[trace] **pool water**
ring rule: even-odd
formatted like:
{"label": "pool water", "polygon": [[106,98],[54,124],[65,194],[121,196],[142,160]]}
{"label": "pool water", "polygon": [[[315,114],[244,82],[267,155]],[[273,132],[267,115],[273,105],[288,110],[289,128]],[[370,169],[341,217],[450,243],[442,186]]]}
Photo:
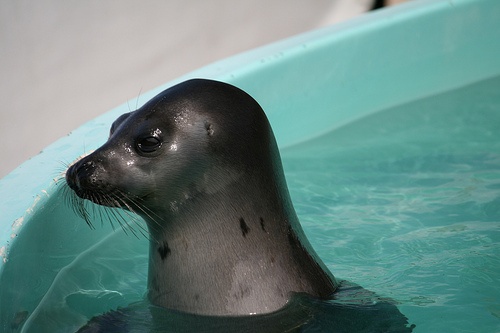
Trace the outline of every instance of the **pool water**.
{"label": "pool water", "polygon": [[[381,295],[397,300],[399,309],[416,327],[414,332],[489,332],[500,331],[500,163],[500,76],[458,89],[372,114],[314,139],[281,150],[286,177],[294,204],[304,229],[316,251],[336,277],[349,280]],[[143,299],[147,277],[147,240],[125,235],[121,230],[117,230],[70,261],[59,273],[35,311],[27,315],[24,331],[57,331],[62,327],[74,329],[95,315]]]}
{"label": "pool water", "polygon": [[307,233],[317,252],[336,276],[348,279],[382,295],[392,297],[400,302],[399,308],[416,326],[416,332],[500,332],[500,190],[500,76],[473,85],[373,114],[311,141],[282,150],[288,184],[296,210]]}

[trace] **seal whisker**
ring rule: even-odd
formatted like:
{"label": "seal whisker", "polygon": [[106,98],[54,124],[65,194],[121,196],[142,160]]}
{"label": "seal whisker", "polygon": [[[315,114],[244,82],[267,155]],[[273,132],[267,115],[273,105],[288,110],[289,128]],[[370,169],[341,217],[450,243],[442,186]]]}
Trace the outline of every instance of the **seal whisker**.
{"label": "seal whisker", "polygon": [[[117,194],[105,194],[108,202],[109,206],[111,206],[110,211],[125,232],[127,228],[135,237],[139,238],[138,234],[139,232],[143,237],[148,238],[147,234],[148,232],[146,228],[139,222],[138,217],[131,206],[127,202],[128,199],[125,199],[126,195],[122,191],[116,190]],[[119,208],[117,207],[126,208],[126,209],[118,211],[112,208]],[[138,232],[134,228],[132,224],[138,225]]]}
{"label": "seal whisker", "polygon": [[111,224],[114,230],[113,219],[117,222],[126,235],[128,235],[127,229],[130,232],[137,237],[134,231],[130,227],[127,220],[125,218],[116,208],[121,207],[119,202],[116,197],[109,194],[103,194],[105,197],[105,202],[107,205],[106,209],[106,213],[108,220]]}
{"label": "seal whisker", "polygon": [[73,210],[74,213],[83,218],[83,215],[81,209],[81,201],[84,200],[78,197],[72,192],[70,192],[68,197],[67,202]]}
{"label": "seal whisker", "polygon": [[138,108],[139,100],[141,96],[143,88],[144,87],[141,87],[137,97],[136,99],[136,103],[135,107],[136,111]]}
{"label": "seal whisker", "polygon": [[106,197],[105,203],[106,203],[105,211],[106,213],[106,217],[109,222],[112,226],[113,230],[115,230],[115,226],[113,222],[113,221],[117,222],[121,229],[126,233],[126,231],[121,220],[124,218],[120,215],[122,214],[117,214],[115,207],[120,207],[119,203],[109,194],[104,193],[103,195]]}
{"label": "seal whisker", "polygon": [[161,227],[161,225],[157,219],[163,220],[160,216],[140,202],[143,200],[139,197],[131,195],[122,191],[119,191],[120,197],[120,202],[122,202],[122,205],[126,207],[131,213],[137,214],[136,209],[138,209],[158,226]]}
{"label": "seal whisker", "polygon": [[57,185],[61,179],[65,178],[65,174],[70,164],[70,163],[60,160],[59,159],[58,164],[60,164],[60,167],[54,168],[54,172],[53,179]]}
{"label": "seal whisker", "polygon": [[[159,225],[153,217],[146,211],[144,206],[138,203],[138,201],[131,196],[120,191],[122,195],[115,198],[120,201],[127,209],[125,211],[127,215],[131,218],[132,222],[139,227],[139,231],[144,237],[149,239],[150,234],[148,229],[137,219],[138,215],[134,208],[135,206],[144,213],[150,219],[154,221]],[[133,214],[129,214],[130,211]],[[131,204],[127,203],[130,202]]]}
{"label": "seal whisker", "polygon": [[[87,206],[87,204],[85,200],[80,198],[78,201],[79,207],[79,212],[87,224],[91,229],[95,229],[95,227],[92,222],[91,215]],[[94,209],[93,207],[92,210]]]}
{"label": "seal whisker", "polygon": [[[128,200],[136,207],[154,223],[154,225],[149,226],[156,231],[158,231],[162,228],[162,224],[159,222],[161,221],[165,222],[162,217],[157,214],[146,206],[139,202],[143,199],[136,197],[138,198],[133,198],[129,196],[128,195]],[[134,210],[131,206],[129,210],[134,211]]]}
{"label": "seal whisker", "polygon": [[80,215],[84,219],[86,223],[91,229],[95,229],[95,228],[90,218],[90,216],[87,208],[85,205],[85,201],[83,200],[78,200],[78,211]]}
{"label": "seal whisker", "polygon": [[93,229],[93,225],[87,217],[86,211],[84,205],[84,199],[83,199],[79,197],[73,192],[69,192],[67,198],[67,202],[73,210],[75,213],[77,215],[84,219],[87,225]]}
{"label": "seal whisker", "polygon": [[[101,191],[94,193],[89,198],[91,202],[90,204],[92,208],[92,216],[98,216],[98,218],[101,222],[101,228],[104,224],[104,221],[107,220],[111,226],[113,230],[116,230],[115,226],[113,221],[117,221],[119,225],[123,228],[121,222],[116,216],[116,211],[112,208],[119,207],[112,200],[108,194]],[[105,206],[94,204],[96,202],[106,205]]]}
{"label": "seal whisker", "polygon": [[93,205],[94,209],[98,211],[100,222],[101,220],[101,228],[104,224],[104,220],[108,220],[108,221],[114,231],[115,229],[115,227],[113,222],[113,218],[110,217],[110,213],[109,212],[110,208],[96,205]]}

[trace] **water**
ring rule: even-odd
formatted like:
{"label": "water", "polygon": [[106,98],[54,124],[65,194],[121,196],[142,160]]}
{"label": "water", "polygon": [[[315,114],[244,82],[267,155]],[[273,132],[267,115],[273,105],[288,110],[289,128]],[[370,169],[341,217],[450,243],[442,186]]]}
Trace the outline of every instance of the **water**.
{"label": "water", "polygon": [[291,195],[302,223],[316,250],[336,276],[347,278],[371,290],[400,301],[399,307],[417,327],[415,332],[500,332],[500,182],[500,77],[464,88],[371,115],[319,138],[282,151]]}
{"label": "water", "polygon": [[[471,86],[370,115],[315,139],[282,150],[282,158],[291,195],[302,224],[313,246],[336,277],[349,280],[379,294],[397,300],[399,309],[416,327],[414,332],[500,332],[500,119],[500,76]],[[26,331],[44,326],[52,332],[74,329],[98,313],[141,300],[145,292],[146,281],[147,245],[145,240],[126,237],[119,230],[83,253],[60,272],[36,310],[29,315],[24,327]]]}

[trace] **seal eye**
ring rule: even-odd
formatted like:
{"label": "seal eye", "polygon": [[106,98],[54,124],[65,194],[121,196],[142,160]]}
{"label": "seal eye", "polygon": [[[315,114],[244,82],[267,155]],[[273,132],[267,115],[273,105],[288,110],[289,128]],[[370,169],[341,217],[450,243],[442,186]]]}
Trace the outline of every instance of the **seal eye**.
{"label": "seal eye", "polygon": [[162,143],[159,138],[152,136],[148,136],[138,140],[136,145],[139,151],[139,152],[146,153],[152,153],[159,149],[161,147]]}

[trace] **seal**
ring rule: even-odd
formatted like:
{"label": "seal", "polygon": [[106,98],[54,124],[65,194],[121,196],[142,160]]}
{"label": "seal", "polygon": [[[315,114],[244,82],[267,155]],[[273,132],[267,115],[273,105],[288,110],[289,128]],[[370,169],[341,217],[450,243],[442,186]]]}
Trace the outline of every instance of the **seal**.
{"label": "seal", "polygon": [[240,89],[225,83],[203,79],[193,79],[174,86],[162,92],[135,111],[122,115],[112,124],[108,141],[95,151],[70,166],[66,173],[66,182],[77,196],[103,206],[122,208],[140,215],[146,223],[150,240],[148,282],[148,299],[154,305],[189,313],[219,316],[261,314],[273,312],[284,307],[296,293],[305,293],[320,299],[329,298],[337,288],[337,282],[313,250],[300,225],[289,195],[275,138],[264,111],[252,97]]}

